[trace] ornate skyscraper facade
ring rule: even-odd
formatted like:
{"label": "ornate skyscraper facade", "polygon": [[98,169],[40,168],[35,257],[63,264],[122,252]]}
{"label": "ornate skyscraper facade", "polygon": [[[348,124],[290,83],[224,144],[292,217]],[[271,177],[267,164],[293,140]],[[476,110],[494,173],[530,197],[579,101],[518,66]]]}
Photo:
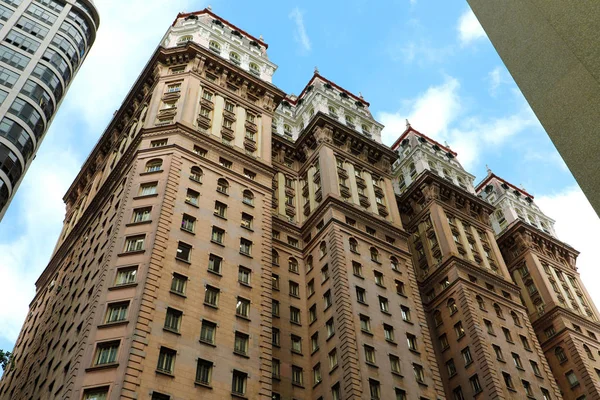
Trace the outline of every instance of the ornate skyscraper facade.
{"label": "ornate skyscraper facade", "polygon": [[495,236],[495,202],[477,195],[473,180],[456,159],[456,153],[409,127],[391,149],[381,143],[381,126],[370,113],[368,101],[322,76],[317,70],[298,96],[288,95],[271,83],[276,66],[268,59],[266,43],[207,10],[178,15],[64,197],[68,213],[53,257],[36,284],[37,290],[8,368],[0,383],[0,399],[220,399],[419,399],[515,398],[556,399],[562,397],[531,320],[530,309],[518,299],[523,288],[513,280]]}
{"label": "ornate skyscraper facade", "polygon": [[59,106],[70,84],[93,44],[99,24],[99,16],[91,0],[1,0],[0,6],[0,215],[1,220],[25,173],[29,167]]}

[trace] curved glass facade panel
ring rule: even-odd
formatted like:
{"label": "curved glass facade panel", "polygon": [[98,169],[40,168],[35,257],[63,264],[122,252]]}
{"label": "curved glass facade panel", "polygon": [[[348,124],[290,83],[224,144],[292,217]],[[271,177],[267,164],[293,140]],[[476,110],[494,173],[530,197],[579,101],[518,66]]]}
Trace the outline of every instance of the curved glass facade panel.
{"label": "curved glass facade panel", "polygon": [[13,188],[20,178],[22,174],[22,168],[20,163],[16,154],[5,145],[2,143],[0,143],[0,169],[8,176]]}
{"label": "curved glass facade panel", "polygon": [[50,96],[43,87],[31,80],[27,80],[20,93],[25,95],[31,99],[41,107],[48,120],[51,118],[54,112],[54,105]]}
{"label": "curved glass facade panel", "polygon": [[3,118],[0,122],[0,136],[4,137],[14,144],[21,153],[25,159],[28,159],[31,155],[33,151],[33,143],[28,133],[17,123],[7,118]]}
{"label": "curved glass facade panel", "polygon": [[42,64],[38,64],[33,71],[32,75],[40,79],[44,83],[52,90],[56,103],[58,103],[62,97],[63,91],[62,82],[61,84],[60,80],[52,70],[46,66]]}
{"label": "curved glass facade panel", "polygon": [[91,0],[0,0],[0,54],[0,106],[0,150],[0,167],[9,177],[0,178],[0,222],[4,215],[25,168],[34,156],[62,99],[96,37],[99,21],[99,16]]}
{"label": "curved glass facade panel", "polygon": [[66,38],[58,34],[52,40],[51,44],[55,46],[63,52],[67,57],[72,65],[74,70],[77,69],[79,58],[77,50]]}
{"label": "curved glass facade panel", "polygon": [[44,122],[42,117],[40,113],[30,104],[26,101],[20,98],[16,98],[8,111],[22,120],[31,128],[37,140],[43,135],[44,131]]}
{"label": "curved glass facade panel", "polygon": [[66,60],[57,52],[51,49],[47,49],[42,58],[45,62],[46,61],[56,68],[61,74],[62,78],[66,85],[68,85],[71,79],[71,71]]}

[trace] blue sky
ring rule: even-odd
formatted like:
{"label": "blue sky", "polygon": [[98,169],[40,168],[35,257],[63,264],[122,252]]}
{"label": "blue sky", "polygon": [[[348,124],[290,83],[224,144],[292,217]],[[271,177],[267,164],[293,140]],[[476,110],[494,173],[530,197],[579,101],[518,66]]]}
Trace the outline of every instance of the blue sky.
{"label": "blue sky", "polygon": [[[480,180],[486,175],[486,164],[497,174],[517,185],[523,184],[546,213],[557,221],[556,227],[559,237],[581,251],[579,266],[585,281],[600,278],[600,273],[594,271],[595,244],[592,232],[600,230],[600,222],[521,94],[464,0],[438,1],[414,0],[374,1],[354,0],[329,2],[306,0],[302,2],[280,2],[211,1],[214,12],[255,36],[262,35],[269,46],[268,55],[279,67],[274,76],[274,83],[288,93],[298,94],[310,78],[316,65],[322,75],[354,93],[362,93],[376,119],[385,124],[384,142],[389,145],[403,131],[406,117],[416,129],[441,142],[447,141],[465,167]],[[96,43],[71,87],[37,156],[0,227],[0,280],[4,284],[0,296],[0,348],[12,349],[35,292],[34,283],[48,262],[61,228],[64,215],[63,195],[177,12],[203,9],[208,3],[198,1],[128,0],[97,0],[101,18],[101,26]],[[596,303],[600,304],[600,295],[596,295]]]}

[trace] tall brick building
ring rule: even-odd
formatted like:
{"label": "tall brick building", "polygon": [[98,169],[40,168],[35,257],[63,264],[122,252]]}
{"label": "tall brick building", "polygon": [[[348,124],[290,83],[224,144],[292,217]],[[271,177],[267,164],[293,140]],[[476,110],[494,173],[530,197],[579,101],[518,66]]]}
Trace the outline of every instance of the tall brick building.
{"label": "tall brick building", "polygon": [[[543,323],[530,319],[532,311],[515,274],[514,260],[503,255],[519,222],[496,228],[497,203],[475,191],[473,177],[462,169],[453,152],[409,127],[391,150],[380,142],[382,126],[369,113],[369,103],[316,72],[298,96],[287,95],[270,82],[276,67],[266,56],[267,44],[207,10],[178,16],[64,197],[68,214],[55,253],[37,284],[37,291],[8,368],[0,383],[0,399],[221,399],[468,399],[481,392],[484,398],[561,398],[553,376],[568,362],[583,368],[582,337],[557,325],[552,344],[535,337]],[[557,366],[546,360],[559,337],[568,360]],[[587,391],[593,387],[592,367],[576,371]],[[596,311],[586,299],[593,314],[578,326],[596,326]],[[549,235],[527,226],[532,235]],[[571,395],[558,378],[566,399]]]}

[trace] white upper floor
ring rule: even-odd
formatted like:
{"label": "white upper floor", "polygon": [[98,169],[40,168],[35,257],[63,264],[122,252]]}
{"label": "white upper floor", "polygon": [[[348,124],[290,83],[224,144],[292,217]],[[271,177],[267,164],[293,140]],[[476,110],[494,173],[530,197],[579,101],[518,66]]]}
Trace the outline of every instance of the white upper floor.
{"label": "white upper floor", "polygon": [[162,46],[168,48],[184,45],[191,41],[206,48],[235,65],[267,82],[272,83],[272,78],[277,66],[269,60],[266,52],[268,45],[262,41],[262,37],[256,38],[213,13],[209,7],[201,11],[190,13],[180,13],[161,41]]}

